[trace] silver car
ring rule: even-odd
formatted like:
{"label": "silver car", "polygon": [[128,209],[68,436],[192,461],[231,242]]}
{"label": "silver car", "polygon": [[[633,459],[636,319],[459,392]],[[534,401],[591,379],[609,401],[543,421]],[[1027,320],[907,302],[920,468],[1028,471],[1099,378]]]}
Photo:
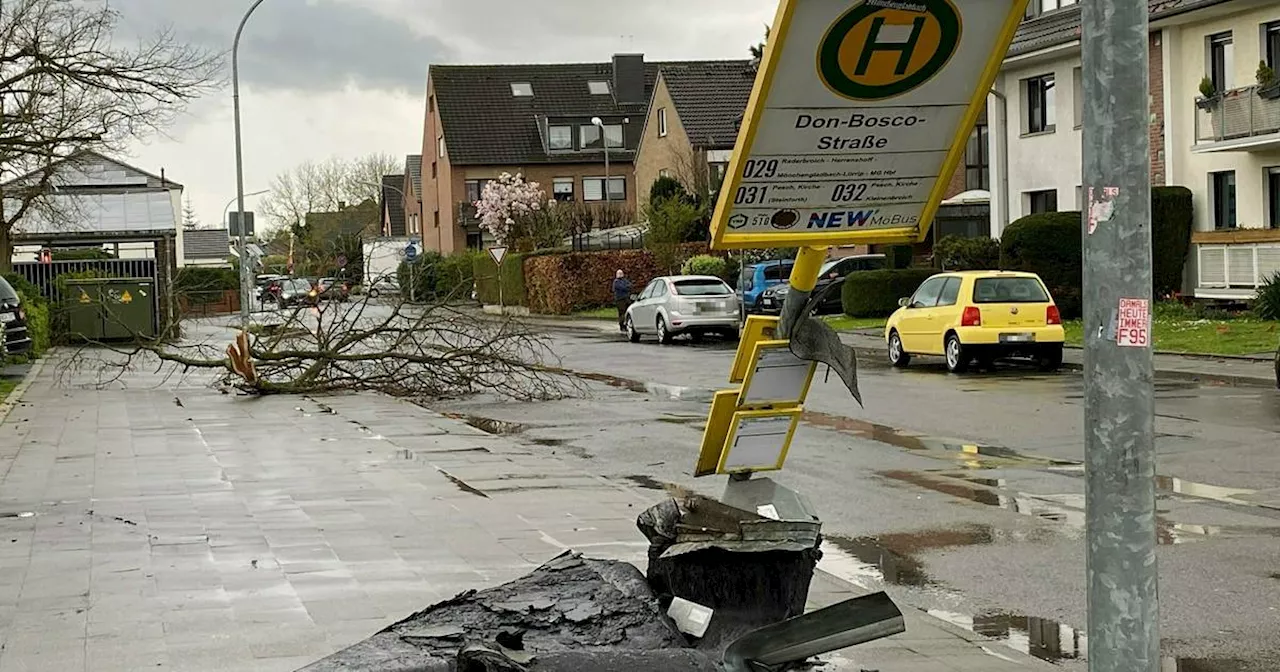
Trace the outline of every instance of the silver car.
{"label": "silver car", "polygon": [[633,303],[628,307],[625,318],[625,329],[631,342],[638,342],[642,335],[655,335],[662,344],[670,343],[676,335],[687,334],[696,341],[708,333],[717,333],[731,339],[737,338],[739,333],[739,301],[733,289],[721,279],[713,276],[668,276],[657,278],[650,282],[640,294],[633,296]]}

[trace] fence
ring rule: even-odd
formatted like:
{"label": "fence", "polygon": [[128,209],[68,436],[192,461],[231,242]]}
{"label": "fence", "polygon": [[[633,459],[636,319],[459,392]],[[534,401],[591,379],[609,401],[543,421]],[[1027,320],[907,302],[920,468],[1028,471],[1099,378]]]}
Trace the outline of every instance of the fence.
{"label": "fence", "polygon": [[632,232],[614,233],[607,231],[595,231],[588,234],[572,237],[572,250],[578,252],[609,250],[643,249],[645,245],[645,232]]}
{"label": "fence", "polygon": [[188,292],[178,296],[179,311],[182,317],[206,317],[238,313],[240,309],[239,291],[235,290],[220,290],[218,291],[206,291]]}
{"label": "fence", "polygon": [[112,259],[100,260],[55,261],[51,263],[21,262],[13,264],[14,271],[39,288],[44,297],[52,301],[57,301],[55,279],[63,274],[95,271],[109,278],[140,278],[156,280],[156,261],[152,259]]}

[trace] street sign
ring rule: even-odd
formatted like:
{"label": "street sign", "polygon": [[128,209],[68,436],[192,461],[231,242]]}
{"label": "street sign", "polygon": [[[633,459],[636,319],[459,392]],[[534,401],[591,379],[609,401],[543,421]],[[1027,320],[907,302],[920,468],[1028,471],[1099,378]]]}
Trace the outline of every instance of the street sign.
{"label": "street sign", "polygon": [[799,407],[780,411],[742,411],[734,415],[732,428],[719,467],[719,473],[732,474],[736,473],[778,470],[782,468],[791,441],[803,411]]}
{"label": "street sign", "polygon": [[714,249],[918,242],[924,240],[951,177],[963,158],[967,142],[1025,9],[1025,0],[867,0],[851,5],[847,0],[782,0],[736,145],[712,225]]}
{"label": "street sign", "polygon": [[745,379],[737,402],[740,408],[795,406],[802,404],[807,395],[817,366],[817,362],[801,359],[789,350],[789,341],[762,341],[755,344],[751,357],[752,366]]}
{"label": "street sign", "polygon": [[406,261],[411,262],[415,260],[419,253],[416,244],[410,243],[404,250],[403,254]]}
{"label": "street sign", "polygon": [[508,249],[507,247],[493,247],[488,249],[489,254],[496,265],[501,266]]}
{"label": "street sign", "polygon": [[229,234],[233,237],[239,237],[241,234],[241,224],[243,220],[245,227],[244,236],[253,236],[255,229],[254,213],[250,211],[242,213],[236,212],[228,212],[229,220]]}

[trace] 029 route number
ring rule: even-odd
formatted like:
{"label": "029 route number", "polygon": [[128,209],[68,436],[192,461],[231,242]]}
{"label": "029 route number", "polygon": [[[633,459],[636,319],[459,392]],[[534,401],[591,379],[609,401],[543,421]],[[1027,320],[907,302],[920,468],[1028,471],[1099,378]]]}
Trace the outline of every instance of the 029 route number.
{"label": "029 route number", "polygon": [[775,177],[777,174],[779,163],[778,159],[747,160],[743,174],[744,179],[766,179]]}

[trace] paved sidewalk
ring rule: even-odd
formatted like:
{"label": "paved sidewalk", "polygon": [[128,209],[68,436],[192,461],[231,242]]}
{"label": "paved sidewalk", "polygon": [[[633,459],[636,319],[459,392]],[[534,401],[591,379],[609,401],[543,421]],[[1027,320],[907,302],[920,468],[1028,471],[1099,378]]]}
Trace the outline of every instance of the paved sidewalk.
{"label": "paved sidewalk", "polygon": [[[1187,380],[1228,385],[1275,387],[1277,382],[1274,358],[1261,357],[1222,357],[1168,354],[1157,353],[1154,358],[1157,378],[1174,380]],[[529,322],[560,328],[575,328],[613,334],[619,334],[616,323],[606,320],[537,315],[526,318]],[[842,340],[859,351],[860,355],[872,357],[886,357],[883,336],[877,330],[841,331]],[[1068,347],[1064,355],[1064,363],[1067,369],[1080,370],[1083,366],[1083,349]]]}
{"label": "paved sidewalk", "polygon": [[[654,502],[653,494],[593,476],[555,456],[482,432],[409,403],[369,394],[313,399],[279,397],[252,399],[216,393],[200,379],[170,380],[140,373],[103,389],[59,387],[56,360],[45,367],[0,429],[0,672],[46,670],[102,672],[160,670],[287,672],[324,657],[437,600],[515,578],[566,549],[643,564],[646,542],[634,526],[635,515]],[[828,670],[1012,672],[1055,668],[909,609],[907,633],[835,655]],[[857,594],[852,586],[820,572],[810,601],[817,607]]]}

